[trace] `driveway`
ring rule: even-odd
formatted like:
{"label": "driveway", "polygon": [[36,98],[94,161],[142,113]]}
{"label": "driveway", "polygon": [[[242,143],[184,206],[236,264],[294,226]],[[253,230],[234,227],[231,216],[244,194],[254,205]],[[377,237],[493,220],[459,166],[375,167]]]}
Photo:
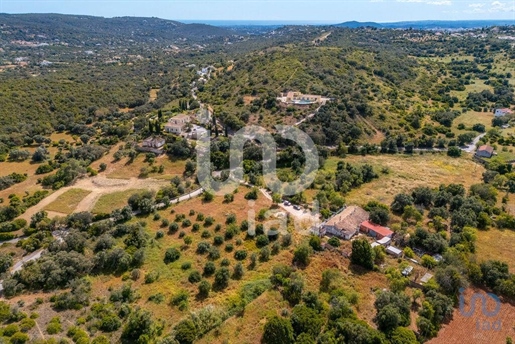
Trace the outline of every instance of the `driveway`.
{"label": "driveway", "polygon": [[473,153],[475,152],[477,143],[479,142],[481,138],[483,138],[486,134],[487,133],[482,133],[484,134],[479,135],[475,138],[474,139],[471,144],[467,146],[461,147],[462,150],[468,153]]}

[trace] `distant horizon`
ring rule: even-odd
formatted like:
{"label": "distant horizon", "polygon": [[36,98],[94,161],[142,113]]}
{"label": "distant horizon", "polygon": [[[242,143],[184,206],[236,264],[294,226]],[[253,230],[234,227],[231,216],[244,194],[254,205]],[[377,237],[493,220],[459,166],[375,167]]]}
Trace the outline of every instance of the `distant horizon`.
{"label": "distant horizon", "polygon": [[341,2],[333,0],[321,0],[314,3],[307,0],[149,0],[108,0],[100,2],[96,0],[54,0],[50,1],[28,0],[0,0],[0,12],[16,14],[37,13],[54,13],[99,16],[110,18],[124,16],[157,17],[170,20],[185,21],[251,21],[317,23],[338,23],[351,21],[385,23],[432,20],[436,19],[445,21],[480,20],[515,20],[515,1],[511,0],[356,0]]}
{"label": "distant horizon", "polygon": [[42,15],[58,15],[81,16],[88,16],[108,19],[128,17],[129,18],[154,18],[179,22],[186,24],[203,24],[215,26],[254,26],[295,25],[311,25],[315,26],[334,25],[353,22],[360,23],[395,24],[399,23],[442,22],[492,22],[503,21],[501,22],[513,21],[515,25],[515,19],[505,19],[501,18],[487,19],[453,19],[449,20],[443,19],[399,20],[401,21],[377,21],[369,20],[365,21],[355,20],[328,21],[324,20],[281,20],[251,19],[247,20],[243,19],[185,19],[165,18],[157,16],[120,15],[110,16],[83,14],[59,13],[54,12],[42,13],[33,12],[19,13],[10,13],[0,12],[1,15],[31,15],[35,14]]}

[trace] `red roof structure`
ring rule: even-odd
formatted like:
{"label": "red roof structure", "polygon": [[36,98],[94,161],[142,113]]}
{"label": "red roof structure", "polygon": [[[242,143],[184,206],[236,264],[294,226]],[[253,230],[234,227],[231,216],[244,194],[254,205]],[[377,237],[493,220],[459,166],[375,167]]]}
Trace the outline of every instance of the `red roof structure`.
{"label": "red roof structure", "polygon": [[371,230],[379,235],[381,238],[386,237],[390,237],[392,236],[394,232],[389,229],[389,228],[378,225],[375,224],[369,221],[366,221],[361,224],[361,230],[367,232],[367,233]]}

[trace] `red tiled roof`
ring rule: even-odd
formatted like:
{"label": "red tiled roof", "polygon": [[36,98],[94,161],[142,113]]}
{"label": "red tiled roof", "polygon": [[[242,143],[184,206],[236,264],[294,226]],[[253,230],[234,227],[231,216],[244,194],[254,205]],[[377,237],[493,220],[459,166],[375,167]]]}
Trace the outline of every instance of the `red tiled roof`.
{"label": "red tiled roof", "polygon": [[385,237],[393,234],[393,231],[385,227],[379,225],[373,224],[373,223],[369,221],[365,221],[360,225],[366,227],[367,229],[372,230],[377,233]]}
{"label": "red tiled roof", "polygon": [[487,145],[483,145],[478,148],[478,151],[486,151],[490,153],[493,153],[494,151],[493,147]]}

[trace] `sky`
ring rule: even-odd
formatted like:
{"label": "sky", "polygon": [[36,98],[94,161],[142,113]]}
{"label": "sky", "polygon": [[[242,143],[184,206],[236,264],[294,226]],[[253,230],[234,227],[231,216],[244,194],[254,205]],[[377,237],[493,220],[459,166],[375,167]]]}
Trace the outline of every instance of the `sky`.
{"label": "sky", "polygon": [[246,20],[289,21],[336,23],[353,20],[383,22],[422,20],[504,19],[515,19],[515,0],[356,0],[352,1],[334,0],[159,0],[0,0],[0,13],[58,13],[91,15],[108,17],[123,16],[157,17],[166,19],[179,20]]}

